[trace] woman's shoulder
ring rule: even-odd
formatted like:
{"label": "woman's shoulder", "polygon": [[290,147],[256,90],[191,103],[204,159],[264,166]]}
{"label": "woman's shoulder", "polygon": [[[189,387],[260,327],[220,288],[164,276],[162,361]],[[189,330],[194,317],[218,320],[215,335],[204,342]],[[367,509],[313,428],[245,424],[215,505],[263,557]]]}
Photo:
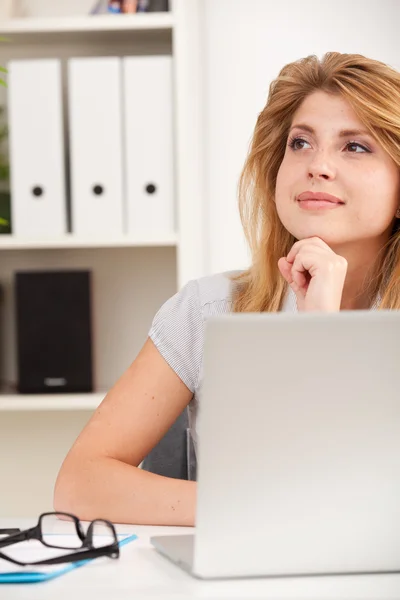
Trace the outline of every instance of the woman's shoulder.
{"label": "woman's shoulder", "polygon": [[149,332],[149,336],[165,359],[181,378],[188,388],[194,391],[197,385],[203,349],[204,333],[204,324],[209,316],[230,312],[232,305],[232,296],[236,283],[232,278],[241,271],[230,271],[213,275],[191,280],[161,306],[154,318]]}
{"label": "woman's shoulder", "polygon": [[198,294],[199,306],[205,318],[212,314],[219,314],[223,312],[229,312],[231,309],[234,292],[238,285],[234,278],[242,272],[240,271],[227,271],[196,279],[195,282],[196,293]]}

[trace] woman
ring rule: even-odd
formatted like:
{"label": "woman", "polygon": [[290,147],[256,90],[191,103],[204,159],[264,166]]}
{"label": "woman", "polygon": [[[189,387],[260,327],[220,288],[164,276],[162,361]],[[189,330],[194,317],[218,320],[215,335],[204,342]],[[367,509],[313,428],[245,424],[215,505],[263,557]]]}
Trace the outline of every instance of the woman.
{"label": "woman", "polygon": [[180,292],[166,302],[157,314],[143,348],[131,366],[111,390],[70,451],[60,471],[55,490],[55,510],[72,512],[84,519],[103,517],[115,522],[144,524],[193,525],[195,520],[196,483],[162,477],[139,469],[138,465],[162,437],[185,407],[189,404],[194,435],[201,371],[204,323],[210,315],[233,311],[329,311],[400,307],[400,234],[397,226],[400,214],[400,73],[381,63],[358,55],[327,53],[321,62],[312,56],[285,66],[270,87],[268,102],[258,118],[250,151],[240,181],[239,195],[242,221],[252,252],[252,268],[242,273],[224,273],[189,282]]}

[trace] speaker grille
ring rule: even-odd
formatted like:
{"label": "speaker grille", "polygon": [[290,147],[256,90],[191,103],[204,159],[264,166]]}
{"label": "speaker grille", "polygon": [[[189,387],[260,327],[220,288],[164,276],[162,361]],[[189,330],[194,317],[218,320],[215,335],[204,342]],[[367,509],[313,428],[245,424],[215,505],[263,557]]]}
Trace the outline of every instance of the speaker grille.
{"label": "speaker grille", "polygon": [[91,291],[90,281],[91,275],[89,271],[74,270],[72,271],[31,271],[15,273],[15,284],[17,327],[18,389],[21,393],[93,392],[92,371]]}

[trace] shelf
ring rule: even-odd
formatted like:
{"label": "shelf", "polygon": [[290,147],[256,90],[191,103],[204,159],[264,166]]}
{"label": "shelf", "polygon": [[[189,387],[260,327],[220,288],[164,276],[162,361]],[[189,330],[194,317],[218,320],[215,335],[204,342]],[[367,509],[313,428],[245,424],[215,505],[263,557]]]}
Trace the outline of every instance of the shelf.
{"label": "shelf", "polygon": [[122,235],[116,238],[96,237],[84,237],[71,234],[56,238],[20,238],[11,234],[0,234],[0,250],[48,249],[98,248],[143,247],[164,247],[177,246],[179,237],[175,234],[169,234],[152,238],[147,237],[142,239],[134,238]]}
{"label": "shelf", "polygon": [[95,392],[97,393],[77,394],[47,394],[43,395],[37,394],[0,394],[0,411],[13,411],[17,412],[24,411],[63,411],[94,410],[99,405],[105,396],[107,392]]}
{"label": "shelf", "polygon": [[0,22],[0,36],[52,33],[63,33],[86,32],[150,30],[170,30],[173,26],[173,18],[171,12],[162,12],[158,13],[146,13],[131,15],[96,15],[55,18],[29,18],[11,19],[6,21]]}

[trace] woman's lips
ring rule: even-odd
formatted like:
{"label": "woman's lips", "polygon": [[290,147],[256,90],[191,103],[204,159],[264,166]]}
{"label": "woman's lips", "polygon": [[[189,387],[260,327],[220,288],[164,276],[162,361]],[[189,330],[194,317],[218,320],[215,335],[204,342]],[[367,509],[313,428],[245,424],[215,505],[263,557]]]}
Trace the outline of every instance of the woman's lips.
{"label": "woman's lips", "polygon": [[306,191],[302,193],[297,197],[297,201],[301,209],[308,210],[333,209],[343,205],[343,201],[339,198],[330,194],[319,192]]}
{"label": "woman's lips", "polygon": [[327,201],[328,200],[315,200],[310,199],[306,200],[299,200],[298,203],[299,207],[305,210],[312,210],[329,209],[327,210],[338,208],[344,205],[343,203]]}

